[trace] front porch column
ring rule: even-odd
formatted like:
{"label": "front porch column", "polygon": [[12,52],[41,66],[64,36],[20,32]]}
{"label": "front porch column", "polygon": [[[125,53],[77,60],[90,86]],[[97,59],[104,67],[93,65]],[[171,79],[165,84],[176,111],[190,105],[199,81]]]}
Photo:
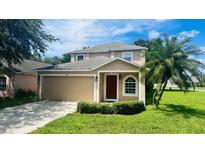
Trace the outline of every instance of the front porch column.
{"label": "front porch column", "polygon": [[97,77],[98,81],[97,79],[96,90],[96,102],[100,102],[100,79],[101,81],[100,76],[100,72],[97,73]]}
{"label": "front porch column", "polygon": [[98,87],[99,77],[95,75],[94,78],[94,96],[93,100],[94,102],[98,102]]}
{"label": "front porch column", "polygon": [[42,100],[42,77],[38,72],[37,83],[37,92],[38,100]]}
{"label": "front porch column", "polygon": [[145,95],[146,97],[145,84],[145,79],[141,79],[142,75],[140,71],[139,74],[139,100],[145,101],[143,102],[146,104],[145,100],[146,102]]}

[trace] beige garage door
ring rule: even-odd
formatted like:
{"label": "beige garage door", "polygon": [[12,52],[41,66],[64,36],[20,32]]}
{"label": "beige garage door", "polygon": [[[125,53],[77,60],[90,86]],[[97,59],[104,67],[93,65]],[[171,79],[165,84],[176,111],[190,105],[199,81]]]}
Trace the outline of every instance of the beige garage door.
{"label": "beige garage door", "polygon": [[93,101],[94,89],[93,77],[88,76],[90,77],[71,76],[64,77],[58,76],[44,76],[42,79],[42,98],[45,99],[51,100],[70,101],[81,101],[79,100]]}

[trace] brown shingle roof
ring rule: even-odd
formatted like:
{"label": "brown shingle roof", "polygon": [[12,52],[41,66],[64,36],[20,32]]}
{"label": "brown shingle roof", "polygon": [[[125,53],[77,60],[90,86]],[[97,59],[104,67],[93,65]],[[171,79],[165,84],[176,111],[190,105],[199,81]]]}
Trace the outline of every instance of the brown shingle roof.
{"label": "brown shingle roof", "polygon": [[93,68],[103,64],[112,60],[112,58],[101,56],[103,57],[100,57],[92,58],[76,62],[67,63],[61,64],[56,65],[54,69],[57,70],[92,70]]}
{"label": "brown shingle roof", "polygon": [[140,46],[132,45],[117,43],[113,42],[115,43],[111,43],[99,45],[92,47],[90,47],[83,49],[73,51],[70,53],[96,53],[103,52],[118,51],[122,51],[137,50],[147,50],[147,48],[145,47]]}
{"label": "brown shingle roof", "polygon": [[53,65],[41,62],[39,62],[31,60],[25,60],[20,64],[15,64],[17,65],[12,64],[12,66],[11,66],[13,70],[17,73],[22,73],[35,74],[37,73],[36,69],[43,68],[53,67],[51,66]]}

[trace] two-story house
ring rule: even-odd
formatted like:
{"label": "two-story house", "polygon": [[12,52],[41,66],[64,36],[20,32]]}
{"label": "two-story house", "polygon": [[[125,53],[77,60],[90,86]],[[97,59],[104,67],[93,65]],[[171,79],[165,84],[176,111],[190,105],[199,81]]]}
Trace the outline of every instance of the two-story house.
{"label": "two-story house", "polygon": [[78,101],[82,100],[98,102],[105,101],[109,101],[130,100],[137,99],[145,101],[145,85],[144,80],[141,80],[141,74],[139,70],[141,66],[145,63],[145,58],[143,55],[147,48],[139,46],[116,43],[111,43],[107,44],[99,45],[93,47],[89,47],[74,51],[71,52],[71,62],[57,65],[51,69],[38,70],[39,76],[39,98],[42,99],[54,100],[71,101]]}

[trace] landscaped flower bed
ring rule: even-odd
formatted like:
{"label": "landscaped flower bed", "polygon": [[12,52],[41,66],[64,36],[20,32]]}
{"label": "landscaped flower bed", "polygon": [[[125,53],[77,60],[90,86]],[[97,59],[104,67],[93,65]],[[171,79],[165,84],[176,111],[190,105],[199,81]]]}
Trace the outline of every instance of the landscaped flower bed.
{"label": "landscaped flower bed", "polygon": [[81,101],[78,105],[78,112],[82,113],[91,114],[95,113],[108,114],[124,114],[128,115],[140,113],[140,112],[145,111],[145,107],[143,101],[134,100],[132,101],[123,101],[111,103],[105,102],[98,103],[88,102]]}

